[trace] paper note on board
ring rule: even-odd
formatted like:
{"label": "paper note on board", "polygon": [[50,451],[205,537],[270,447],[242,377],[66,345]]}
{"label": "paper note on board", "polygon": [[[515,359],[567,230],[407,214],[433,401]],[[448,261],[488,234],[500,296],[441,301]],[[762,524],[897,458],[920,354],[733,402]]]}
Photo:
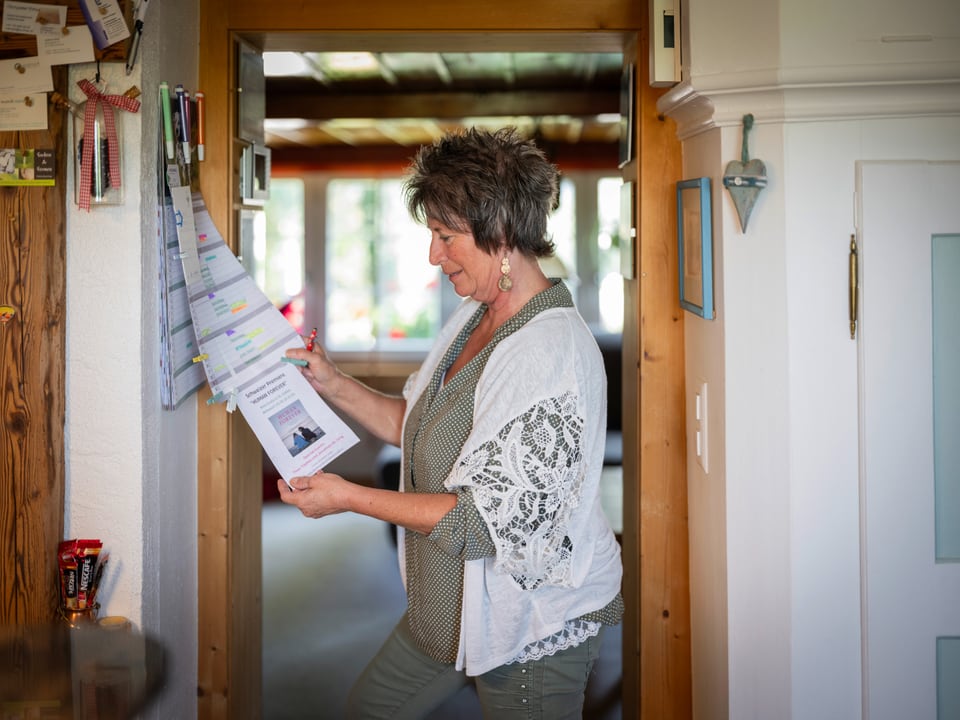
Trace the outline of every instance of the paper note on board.
{"label": "paper note on board", "polygon": [[40,62],[36,57],[15,59],[0,60],[0,96],[18,96],[22,100],[25,95],[39,93],[52,92],[54,88],[51,69],[49,65]]}
{"label": "paper note on board", "polygon": [[3,11],[2,30],[7,33],[26,34],[38,34],[48,29],[64,27],[67,11],[66,6],[21,2],[13,0],[6,0],[3,4]]}
{"label": "paper note on board", "polygon": [[80,6],[96,47],[101,50],[110,45],[125,39],[130,36],[130,32],[122,12],[116,0],[80,0]]}
{"label": "paper note on board", "polygon": [[0,131],[35,130],[46,130],[48,126],[47,97],[45,93],[22,96],[0,97]]}
{"label": "paper note on board", "polygon": [[49,65],[58,65],[91,62],[95,59],[93,43],[91,34],[86,25],[68,27],[68,32],[43,33],[37,36],[38,57]]}

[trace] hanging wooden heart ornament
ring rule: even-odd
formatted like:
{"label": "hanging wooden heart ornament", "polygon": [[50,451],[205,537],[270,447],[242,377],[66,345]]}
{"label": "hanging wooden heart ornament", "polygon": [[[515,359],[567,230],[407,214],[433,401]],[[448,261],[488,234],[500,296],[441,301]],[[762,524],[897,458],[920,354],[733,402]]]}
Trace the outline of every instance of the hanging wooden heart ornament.
{"label": "hanging wooden heart ornament", "polygon": [[729,191],[739,218],[742,232],[746,231],[747,225],[758,195],[767,184],[766,168],[763,162],[757,159],[750,160],[748,146],[748,134],[753,125],[754,119],[753,114],[748,114],[743,117],[742,141],[741,148],[741,160],[728,162],[723,179],[723,184]]}

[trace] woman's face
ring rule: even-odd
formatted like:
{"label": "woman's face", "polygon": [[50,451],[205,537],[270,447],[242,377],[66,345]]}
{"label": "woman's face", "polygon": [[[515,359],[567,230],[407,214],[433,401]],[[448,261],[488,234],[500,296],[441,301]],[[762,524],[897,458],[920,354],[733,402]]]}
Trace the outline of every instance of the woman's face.
{"label": "woman's face", "polygon": [[491,303],[500,292],[497,286],[500,274],[500,259],[485,252],[478,247],[471,232],[451,229],[435,218],[427,218],[427,225],[431,233],[429,256],[430,263],[439,267],[453,285],[456,293],[462,297],[470,297],[483,303]]}

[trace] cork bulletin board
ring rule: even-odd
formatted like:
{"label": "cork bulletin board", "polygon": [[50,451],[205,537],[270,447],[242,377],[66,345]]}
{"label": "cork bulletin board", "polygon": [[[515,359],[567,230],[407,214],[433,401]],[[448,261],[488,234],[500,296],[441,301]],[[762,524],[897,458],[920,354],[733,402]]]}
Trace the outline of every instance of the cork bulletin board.
{"label": "cork bulletin board", "polygon": [[[0,31],[0,59],[8,59],[24,57],[32,57],[38,55],[36,37],[32,35],[11,33]],[[29,0],[37,4],[62,6],[67,8],[67,15],[66,26],[73,26],[86,24],[79,0]],[[128,43],[124,41],[106,47],[102,50],[94,49],[95,59],[104,62],[125,62]],[[127,21],[128,27],[132,26],[132,0],[118,0],[119,5]]]}

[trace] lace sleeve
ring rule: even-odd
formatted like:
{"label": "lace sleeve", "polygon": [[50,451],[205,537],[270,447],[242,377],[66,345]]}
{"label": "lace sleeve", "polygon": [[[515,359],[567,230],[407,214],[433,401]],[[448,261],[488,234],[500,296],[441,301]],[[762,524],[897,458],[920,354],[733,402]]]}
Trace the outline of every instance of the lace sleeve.
{"label": "lace sleeve", "polygon": [[560,396],[542,400],[505,424],[496,435],[465,456],[455,469],[450,485],[471,488],[477,509],[486,522],[497,551],[494,567],[500,572],[509,573],[526,590],[545,584],[570,586],[573,545],[568,534],[568,525],[573,511],[579,504],[583,484],[584,464],[581,443],[583,420],[578,413],[575,393],[568,392]]}

